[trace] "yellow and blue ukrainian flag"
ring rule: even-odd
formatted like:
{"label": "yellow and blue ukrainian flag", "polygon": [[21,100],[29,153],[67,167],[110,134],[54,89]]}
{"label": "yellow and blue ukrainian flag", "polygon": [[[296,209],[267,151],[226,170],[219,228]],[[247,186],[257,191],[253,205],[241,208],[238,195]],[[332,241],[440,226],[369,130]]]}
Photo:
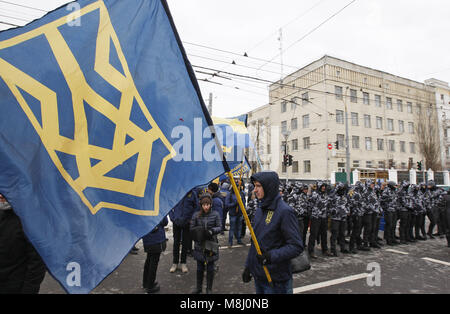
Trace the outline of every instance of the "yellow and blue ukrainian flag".
{"label": "yellow and blue ukrainian flag", "polygon": [[[118,266],[136,241],[153,229],[191,188],[208,182],[225,172],[221,158],[212,161],[192,160],[175,161],[174,139],[170,136],[173,129],[179,125],[194,130],[194,120],[201,118],[204,126],[212,125],[194,75],[179,38],[165,0],[81,0],[59,8],[25,26],[0,32],[0,193],[6,196],[21,219],[26,234],[43,259],[49,271],[69,293],[88,293]],[[202,136],[202,145],[212,139]],[[192,140],[192,151],[198,149]]]}

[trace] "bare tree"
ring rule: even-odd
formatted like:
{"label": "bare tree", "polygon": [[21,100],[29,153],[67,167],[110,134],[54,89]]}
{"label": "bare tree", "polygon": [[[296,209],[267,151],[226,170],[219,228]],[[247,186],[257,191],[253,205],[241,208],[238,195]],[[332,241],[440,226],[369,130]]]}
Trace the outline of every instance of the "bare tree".
{"label": "bare tree", "polygon": [[440,156],[440,145],[438,127],[437,117],[436,112],[430,104],[430,108],[426,109],[426,115],[420,114],[416,116],[416,120],[415,125],[416,141],[419,147],[419,151],[424,158],[426,168],[431,169],[435,171],[442,170]]}

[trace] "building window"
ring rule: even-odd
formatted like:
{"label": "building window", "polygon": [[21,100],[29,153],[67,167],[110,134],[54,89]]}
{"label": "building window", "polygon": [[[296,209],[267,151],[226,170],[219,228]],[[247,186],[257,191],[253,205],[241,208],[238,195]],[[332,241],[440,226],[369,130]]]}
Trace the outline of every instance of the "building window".
{"label": "building window", "polygon": [[387,119],[387,130],[390,131],[394,131],[394,126],[393,119]]}
{"label": "building window", "polygon": [[353,168],[358,168],[359,166],[359,160],[353,160]]}
{"label": "building window", "polygon": [[306,160],[302,163],[304,163],[304,173],[311,173],[311,164],[310,160]]}
{"label": "building window", "polygon": [[400,141],[400,152],[406,152],[405,147],[405,141]]}
{"label": "building window", "polygon": [[298,149],[298,139],[293,139],[292,142],[292,149],[293,151],[297,151]]}
{"label": "building window", "polygon": [[398,99],[397,102],[397,108],[399,112],[403,112],[403,105],[402,100]]}
{"label": "building window", "polygon": [[414,134],[414,122],[408,122],[408,131],[410,134]]}
{"label": "building window", "polygon": [[309,128],[309,114],[305,115],[303,115],[302,118],[303,128]]}
{"label": "building window", "polygon": [[381,96],[379,95],[375,95],[375,106],[377,107],[381,107]]}
{"label": "building window", "polygon": [[385,161],[378,161],[378,167],[384,169],[385,167]]}
{"label": "building window", "polygon": [[365,140],[365,146],[366,150],[371,151],[372,149],[372,141],[371,137],[366,137]]}
{"label": "building window", "polygon": [[377,139],[377,150],[379,151],[383,151],[384,149],[384,139]]}
{"label": "building window", "polygon": [[302,96],[302,105],[306,105],[309,101],[309,95],[307,91],[306,93],[304,93],[300,96]]}
{"label": "building window", "polygon": [[293,173],[297,173],[299,172],[298,165],[298,161],[293,161],[292,166],[292,171]]}
{"label": "building window", "polygon": [[287,121],[282,121],[281,124],[281,131],[282,133],[286,133],[287,131]]}
{"label": "building window", "polygon": [[344,122],[344,111],[340,110],[336,110],[336,123],[341,124],[345,123]]}
{"label": "building window", "polygon": [[303,147],[305,150],[309,150],[310,148],[310,137],[304,137],[303,140]]}
{"label": "building window", "polygon": [[402,133],[404,132],[404,121],[400,120],[398,120],[399,128],[399,132]]}
{"label": "building window", "polygon": [[421,114],[421,105],[419,104],[417,104],[416,109],[417,114]]}
{"label": "building window", "polygon": [[407,111],[408,113],[412,113],[412,103],[411,102],[407,102]]}
{"label": "building window", "polygon": [[359,143],[360,141],[359,136],[352,136],[352,148],[355,149],[359,149],[360,147]]}
{"label": "building window", "polygon": [[287,141],[282,141],[281,146],[281,150],[283,153],[287,151],[286,142]]}
{"label": "building window", "polygon": [[336,99],[341,100],[343,99],[343,88],[340,86],[335,86],[335,91]]}
{"label": "building window", "polygon": [[339,149],[344,149],[344,144],[345,136],[342,134],[337,134],[336,140],[337,139],[339,145]]}
{"label": "building window", "polygon": [[357,91],[353,89],[350,89],[350,101],[354,103],[357,103]]}
{"label": "building window", "polygon": [[282,113],[286,112],[287,108],[287,102],[285,101],[284,100],[281,104],[281,113]]}
{"label": "building window", "polygon": [[414,142],[410,142],[409,144],[410,148],[410,153],[416,153],[415,147],[415,143]]}
{"label": "building window", "polygon": [[377,116],[376,119],[376,128],[379,129],[383,129],[383,121],[382,117]]}
{"label": "building window", "polygon": [[391,152],[395,152],[395,141],[393,140],[389,140],[388,145],[388,150]]}
{"label": "building window", "polygon": [[353,126],[358,126],[359,124],[358,117],[358,113],[352,112],[351,113],[351,121],[353,122],[351,122]]}
{"label": "building window", "polygon": [[364,124],[365,128],[371,128],[371,117],[370,115],[366,115],[365,113],[364,118]]}
{"label": "building window", "polygon": [[386,97],[386,109],[390,109],[390,110],[394,109],[392,107],[392,98],[388,97]]}
{"label": "building window", "polygon": [[291,119],[291,130],[296,130],[298,128],[297,119],[298,118],[293,118],[295,119]]}
{"label": "building window", "polygon": [[366,168],[372,168],[372,161],[366,161]]}
{"label": "building window", "polygon": [[293,97],[292,99],[291,97],[291,103],[290,101],[291,106],[291,110],[295,110],[297,105],[296,101],[297,99],[297,97]]}
{"label": "building window", "polygon": [[369,93],[365,92],[363,92],[363,104],[368,105],[369,105]]}

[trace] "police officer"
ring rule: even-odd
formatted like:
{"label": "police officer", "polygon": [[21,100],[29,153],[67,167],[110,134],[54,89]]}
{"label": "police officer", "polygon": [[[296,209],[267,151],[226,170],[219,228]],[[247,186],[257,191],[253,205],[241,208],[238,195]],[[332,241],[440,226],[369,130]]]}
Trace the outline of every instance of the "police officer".
{"label": "police officer", "polygon": [[328,209],[330,204],[330,200],[328,196],[327,189],[327,184],[323,182],[317,182],[317,190],[314,191],[311,196],[311,221],[310,234],[308,244],[308,250],[310,257],[315,258],[317,257],[314,253],[315,242],[318,236],[320,236],[320,240],[322,251],[323,256],[330,256],[327,245]]}
{"label": "police officer", "polygon": [[311,206],[310,199],[308,195],[308,185],[304,184],[300,184],[299,192],[296,205],[294,209],[299,220],[299,227],[300,233],[302,237],[302,241],[306,242],[306,236],[308,228],[310,214],[311,210]]}
{"label": "police officer", "polygon": [[413,241],[410,238],[409,232],[410,216],[410,210],[412,207],[411,200],[409,194],[408,195],[409,182],[403,181],[400,188],[398,192],[398,198],[399,200],[398,205],[398,209],[400,221],[399,234],[400,232],[400,244],[406,244]]}
{"label": "police officer", "polygon": [[362,216],[364,215],[363,202],[363,195],[364,189],[363,184],[359,181],[357,181],[353,189],[349,192],[350,210],[350,215],[352,222],[352,228],[350,238],[349,248],[351,253],[357,253],[356,248],[359,250],[366,250],[370,249],[362,246],[362,241],[360,236],[361,230],[361,226]]}
{"label": "police officer", "polygon": [[345,237],[346,223],[347,217],[349,213],[348,205],[347,192],[345,185],[340,182],[335,186],[334,200],[333,198],[334,204],[330,209],[331,227],[331,235],[330,239],[331,255],[334,256],[338,256],[336,248],[336,241],[338,241],[341,249],[341,253],[349,253],[345,245]]}

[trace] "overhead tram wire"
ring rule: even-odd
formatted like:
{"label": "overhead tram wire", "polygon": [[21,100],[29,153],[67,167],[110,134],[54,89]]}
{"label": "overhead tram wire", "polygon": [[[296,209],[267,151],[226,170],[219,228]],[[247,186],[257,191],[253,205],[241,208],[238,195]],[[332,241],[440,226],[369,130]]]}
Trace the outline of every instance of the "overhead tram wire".
{"label": "overhead tram wire", "polygon": [[[252,50],[266,40],[268,39],[266,37],[265,39],[254,46],[249,50],[244,52],[244,54],[237,53],[221,49],[210,47],[209,46],[185,42],[184,43],[193,45],[222,52],[227,53],[241,57],[245,57],[256,60],[261,61],[268,63],[272,63],[277,65],[281,65],[280,63],[271,61],[268,61],[264,59],[253,57],[249,57],[247,53]],[[326,0],[321,0],[313,6],[308,9],[303,13],[299,16],[287,23],[283,26],[281,27],[286,27],[297,20],[305,15],[320,4]],[[285,65],[288,67],[294,68],[298,68],[297,66]],[[270,37],[274,34],[272,34],[268,37]]]}
{"label": "overhead tram wire", "polygon": [[[221,86],[239,90],[267,97],[268,95],[245,89],[238,87],[212,81],[210,80],[212,79],[199,79],[197,80],[203,81],[209,83],[221,85]],[[300,105],[293,101],[292,100],[292,99],[283,98],[283,97],[272,96],[274,99],[284,101],[288,103],[293,103],[297,105],[295,106]],[[323,114],[317,112],[307,107],[302,107],[306,110],[317,115],[318,116],[322,118]],[[324,108],[320,107],[309,100],[306,101],[319,109],[324,111],[331,115],[335,115],[334,114],[324,110]],[[249,85],[255,88],[261,88],[255,86]],[[207,74],[204,71],[203,74]],[[219,76],[215,75],[217,76],[215,77],[221,77]]]}
{"label": "overhead tram wire", "polygon": [[20,27],[20,25],[15,24],[6,22],[0,21],[0,24],[9,25],[9,26]]}
{"label": "overhead tram wire", "polygon": [[283,53],[285,52],[301,41],[303,40],[319,28],[325,24],[330,20],[336,16],[357,0],[352,0],[351,2],[346,5],[338,11],[319,24],[319,25],[315,27],[310,31],[297,40],[286,48],[281,51],[267,62],[260,67],[259,69],[260,69],[268,63],[272,61]]}
{"label": "overhead tram wire", "polygon": [[43,12],[46,12],[47,14],[48,11],[38,8],[34,7],[32,7],[24,5],[11,2],[7,1],[0,0],[0,3],[3,3],[16,6],[24,8],[31,9]]}
{"label": "overhead tram wire", "polygon": [[[185,44],[187,44],[212,50],[213,50],[229,54],[241,57],[255,60],[274,64],[275,65],[280,65],[281,63],[276,62],[265,59],[259,58],[241,54],[234,52],[221,49],[208,46],[204,45],[187,42],[182,42]],[[283,64],[283,66],[285,66],[297,69],[298,67],[296,66]]]}
{"label": "overhead tram wire", "polygon": [[326,0],[322,0],[320,1],[308,9],[303,13],[295,18],[289,22],[280,27],[278,27],[276,31],[272,33],[264,39],[256,44],[251,48],[245,51],[247,52],[251,51],[267,40],[271,37],[278,34],[280,28],[282,29],[286,28],[286,27],[299,19],[304,16],[316,7]]}
{"label": "overhead tram wire", "polygon": [[[289,88],[293,89],[298,90],[297,92],[293,92],[285,97],[291,96],[298,93],[300,91],[305,91],[305,92],[309,91],[325,95],[331,95],[335,96],[337,95],[343,98],[354,98],[359,102],[364,100],[364,98],[356,96],[357,97],[352,97],[351,95],[337,94],[332,92],[319,90],[308,87],[304,87],[289,85],[290,84],[281,83],[278,81],[273,81],[252,76],[248,75],[239,74],[231,72],[224,71],[208,67],[201,66],[195,65],[191,65],[197,68],[201,68],[205,70],[215,71],[216,73],[220,73],[238,77],[250,79],[259,82],[267,83],[271,84],[276,85],[282,88]],[[386,97],[380,101],[380,105],[386,105]],[[329,86],[334,86],[333,84],[324,83]],[[420,104],[427,105],[423,100]],[[393,107],[396,104],[392,103]],[[406,97],[408,96],[403,96]]]}
{"label": "overhead tram wire", "polygon": [[13,19],[22,21],[27,22],[31,21],[30,20],[17,17],[15,17],[7,15],[0,14],[0,17],[4,17]]}

